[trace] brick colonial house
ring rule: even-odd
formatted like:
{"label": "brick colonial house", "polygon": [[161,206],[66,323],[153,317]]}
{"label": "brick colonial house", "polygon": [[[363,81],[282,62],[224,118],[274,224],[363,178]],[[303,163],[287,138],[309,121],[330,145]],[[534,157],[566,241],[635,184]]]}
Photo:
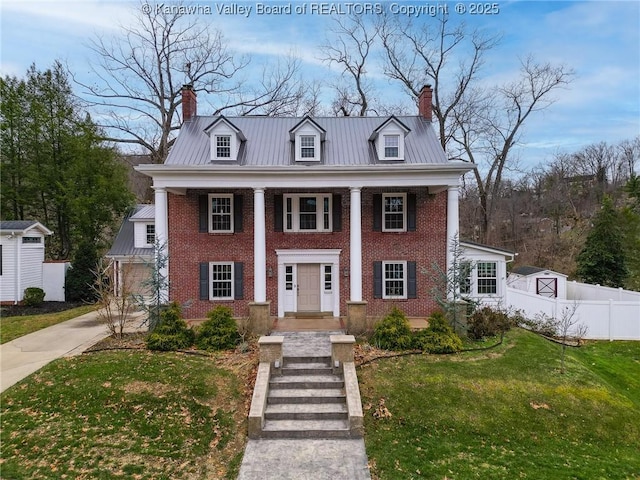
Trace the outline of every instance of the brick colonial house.
{"label": "brick colonial house", "polygon": [[185,313],[189,318],[201,318],[218,303],[230,306],[236,316],[249,316],[255,331],[269,331],[271,318],[294,314],[322,313],[334,317],[345,317],[350,331],[362,328],[366,317],[383,315],[395,304],[411,316],[426,316],[437,307],[430,294],[432,287],[430,276],[424,273],[436,262],[443,268],[449,260],[448,244],[458,233],[458,188],[461,176],[474,167],[466,162],[448,161],[432,126],[431,87],[422,88],[417,116],[305,118],[196,116],[196,94],[188,85],[182,91],[183,127],[164,165],[141,165],[136,169],[152,178],[155,195],[155,233],[168,251],[169,299],[193,304]]}

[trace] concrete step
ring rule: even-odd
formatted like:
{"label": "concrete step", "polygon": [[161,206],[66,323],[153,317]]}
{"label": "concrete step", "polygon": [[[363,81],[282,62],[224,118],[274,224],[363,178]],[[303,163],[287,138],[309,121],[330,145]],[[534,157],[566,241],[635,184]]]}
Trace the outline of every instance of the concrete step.
{"label": "concrete step", "polygon": [[283,366],[287,366],[288,363],[292,363],[296,364],[301,363],[321,363],[327,366],[331,366],[331,356],[285,356],[283,359]]}
{"label": "concrete step", "polygon": [[349,422],[345,420],[325,420],[321,421],[309,420],[266,420],[262,432],[262,438],[350,438]]}
{"label": "concrete step", "polygon": [[269,383],[271,389],[316,389],[344,388],[344,380],[341,376],[324,374],[316,375],[286,375],[272,376]]}
{"label": "concrete step", "polygon": [[348,411],[345,403],[327,403],[325,404],[268,404],[265,413],[265,419],[270,420],[348,420]]}
{"label": "concrete step", "polygon": [[286,376],[296,376],[319,375],[330,375],[334,372],[331,367],[317,365],[315,364],[307,364],[310,366],[306,366],[305,364],[293,364],[286,367],[281,368],[281,375]]}
{"label": "concrete step", "polygon": [[333,388],[331,389],[270,389],[267,398],[267,404],[313,404],[322,403],[345,402],[346,400],[344,389]]}

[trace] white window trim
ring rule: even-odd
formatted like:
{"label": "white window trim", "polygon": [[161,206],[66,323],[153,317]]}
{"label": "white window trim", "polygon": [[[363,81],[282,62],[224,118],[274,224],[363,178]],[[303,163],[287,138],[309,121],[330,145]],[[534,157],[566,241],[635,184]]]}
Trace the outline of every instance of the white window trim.
{"label": "white window trim", "polygon": [[[304,193],[306,194],[287,194],[283,195],[283,231],[293,233],[324,233],[333,231],[332,218],[333,214],[332,205],[332,194]],[[300,222],[299,199],[302,197],[315,197],[317,206],[316,215],[316,226],[320,227],[313,230],[299,228]],[[291,228],[287,228],[287,199],[291,198],[292,210],[292,224]],[[328,211],[329,229],[324,229],[324,199],[328,197]]]}
{"label": "white window trim", "polygon": [[[155,232],[155,224],[153,223],[146,223],[144,227],[145,240],[145,244],[144,247],[146,248],[150,248],[154,247],[155,243],[156,234]],[[154,238],[154,242],[149,244],[148,239],[149,241],[149,235],[148,230],[149,226],[150,226],[154,227],[154,232],[153,236]]]}
{"label": "white window trim", "polygon": [[[402,135],[394,133],[390,134],[382,134],[382,144],[381,146],[384,160],[401,160],[402,158],[401,151]],[[392,138],[392,137],[397,139],[397,146],[394,147],[398,149],[398,156],[387,156],[386,154],[387,142],[386,144],[387,138]]]}
{"label": "white window trim", "polygon": [[[208,194],[208,229],[209,233],[234,233],[234,194]],[[215,198],[230,198],[230,230],[213,230],[213,222],[212,199]]]}
{"label": "white window trim", "polygon": [[[494,261],[478,261],[474,266],[475,291],[477,296],[493,296],[498,295],[499,290],[498,275],[498,262]],[[479,292],[480,287],[480,280],[494,280],[496,288],[494,293]],[[495,269],[495,276],[486,276],[480,277],[478,273],[479,271],[479,266],[482,264],[493,264]]]}
{"label": "white window trim", "polygon": [[[213,135],[212,148],[214,149],[213,153],[213,157],[215,160],[228,161],[234,161],[235,159],[234,153],[235,149],[234,139],[234,135],[227,133],[222,133]],[[224,137],[229,138],[229,156],[218,156],[218,139]]]}
{"label": "white window trim", "polygon": [[[317,132],[302,131],[297,133],[295,137],[295,158],[297,162],[319,162],[321,157],[320,152],[320,136]],[[314,157],[302,157],[302,137],[314,137]]]}
{"label": "white window trim", "polygon": [[[209,301],[233,300],[235,298],[234,283],[235,285],[234,270],[234,262],[209,262]],[[231,295],[228,297],[214,297],[213,292],[213,267],[219,265],[230,266],[230,271],[231,275],[230,282],[231,283],[230,288]]]}
{"label": "white window trim", "polygon": [[[407,262],[405,261],[382,261],[382,299],[408,299],[408,293]],[[386,291],[386,284],[387,280],[392,281],[396,279],[386,279],[386,265],[393,265],[400,264],[403,266],[403,276],[402,280],[403,284],[403,295],[387,295]]]}
{"label": "white window trim", "polygon": [[[407,193],[384,193],[382,197],[382,232],[407,232]],[[387,213],[385,210],[386,201],[385,200],[389,197],[403,197],[403,225],[401,229],[393,228],[395,229],[386,228],[386,217]]]}

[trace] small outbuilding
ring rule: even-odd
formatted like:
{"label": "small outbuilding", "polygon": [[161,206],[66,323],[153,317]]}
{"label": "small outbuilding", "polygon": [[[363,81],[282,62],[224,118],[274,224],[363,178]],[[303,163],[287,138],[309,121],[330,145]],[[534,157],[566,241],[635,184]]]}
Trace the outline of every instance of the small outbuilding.
{"label": "small outbuilding", "polygon": [[27,220],[12,220],[8,221],[0,221],[0,303],[7,304],[16,304],[23,300],[25,289],[31,287],[44,288],[44,282],[43,265],[45,257],[45,237],[54,233],[37,221]]}
{"label": "small outbuilding", "polygon": [[530,266],[521,266],[513,269],[508,276],[507,283],[510,287],[550,298],[567,299],[567,275],[547,269]]}

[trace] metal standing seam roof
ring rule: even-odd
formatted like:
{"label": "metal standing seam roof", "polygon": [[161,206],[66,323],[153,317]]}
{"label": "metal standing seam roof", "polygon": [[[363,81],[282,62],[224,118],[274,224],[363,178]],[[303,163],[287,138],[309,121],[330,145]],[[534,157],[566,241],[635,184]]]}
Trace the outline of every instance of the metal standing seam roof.
{"label": "metal standing seam roof", "polygon": [[[330,166],[388,164],[447,164],[448,161],[432,126],[420,116],[399,116],[395,118],[411,130],[405,137],[405,157],[403,161],[391,161],[379,162],[372,143],[369,139],[374,131],[391,117],[309,117],[326,131],[326,136],[322,146],[322,164]],[[228,162],[215,162],[235,165],[260,166],[288,166],[293,164],[293,148],[289,131],[304,119],[300,117],[224,117],[241,131],[246,139],[241,145],[238,161]],[[210,137],[204,130],[220,117],[216,116],[198,116],[185,123],[165,163],[167,165],[211,165],[210,146]]]}
{"label": "metal standing seam roof", "polygon": [[[153,256],[153,248],[135,248],[134,231],[134,226],[133,217],[143,212],[149,212],[150,207],[153,212],[155,212],[154,205],[138,204],[132,211],[123,221],[119,231],[115,238],[111,248],[105,256],[107,257],[128,256]],[[150,219],[154,219],[153,215]]]}

